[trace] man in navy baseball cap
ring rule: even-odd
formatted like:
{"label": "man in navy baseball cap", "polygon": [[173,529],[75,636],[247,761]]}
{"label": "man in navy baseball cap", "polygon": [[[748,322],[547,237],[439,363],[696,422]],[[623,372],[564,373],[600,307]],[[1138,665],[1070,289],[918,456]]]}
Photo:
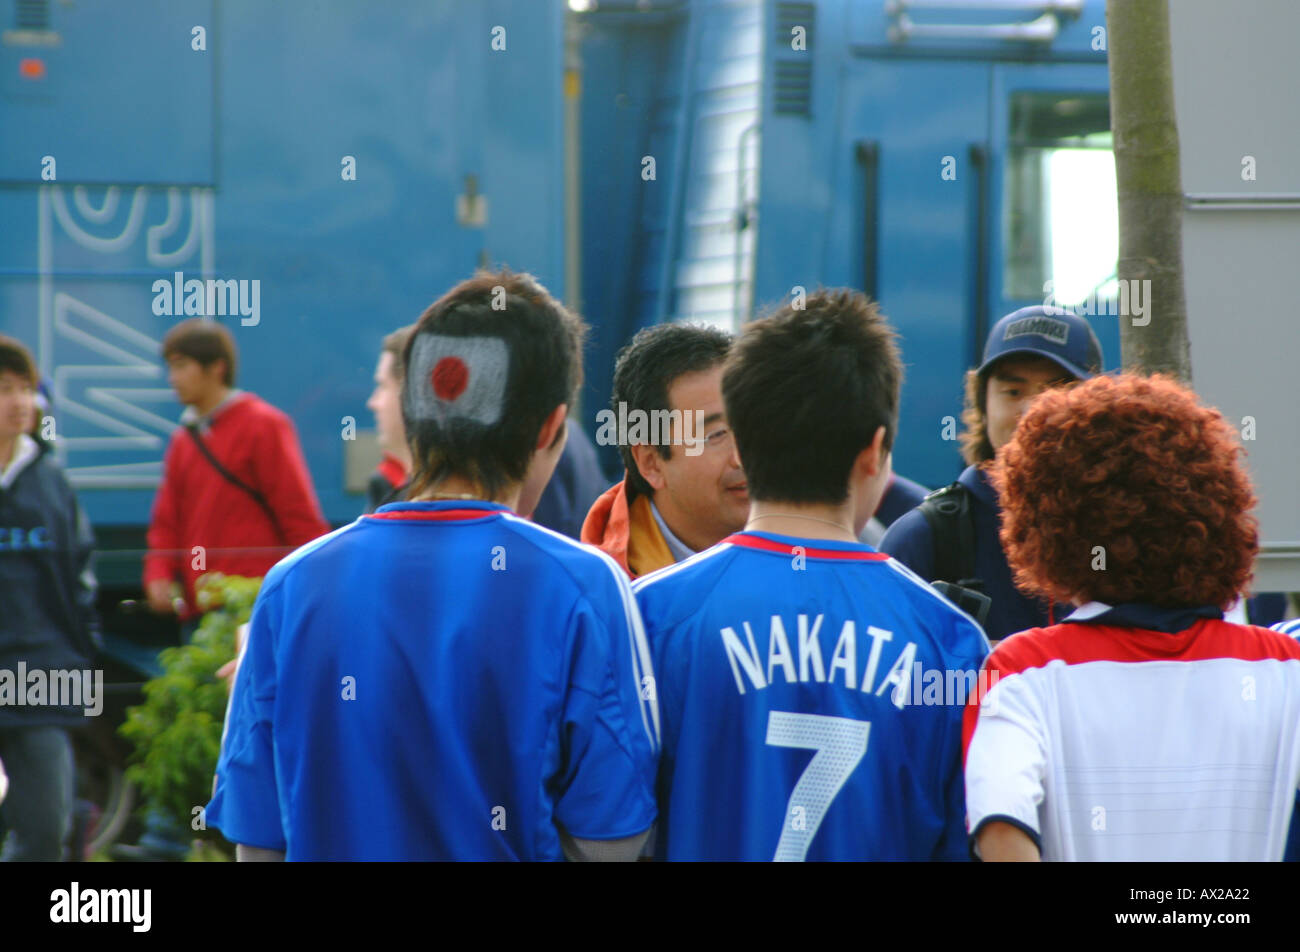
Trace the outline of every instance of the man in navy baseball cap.
{"label": "man in navy baseball cap", "polygon": [[920,506],[895,521],[879,546],[928,581],[941,581],[979,592],[990,600],[983,626],[993,642],[1021,630],[1048,625],[1069,611],[1023,594],[1016,589],[998,537],[999,515],[996,493],[987,480],[986,469],[999,448],[1011,440],[1018,420],[1035,397],[1048,388],[1068,385],[1103,372],[1101,344],[1086,319],[1064,309],[1038,305],[1020,309],[998,320],[987,338],[980,367],[967,371],[961,450],[968,467],[954,484],[929,495]]}
{"label": "man in navy baseball cap", "polygon": [[1037,355],[1045,357],[1067,371],[1076,379],[1088,379],[1101,371],[1102,353],[1099,340],[1086,320],[1070,311],[1054,307],[1036,305],[1020,309],[1000,319],[990,333],[985,345],[983,361],[976,373],[982,375],[1002,358],[1015,354]]}
{"label": "man in navy baseball cap", "polygon": [[[1038,305],[1019,309],[996,322],[985,344],[983,361],[967,384],[967,406],[962,418],[968,429],[962,435],[963,452],[968,463],[981,464],[991,461],[999,448],[1010,440],[1017,423],[1030,401],[1047,387],[1090,378],[1102,370],[1102,352],[1099,340],[1085,318],[1060,308]],[[973,454],[966,451],[971,442],[975,444]]]}

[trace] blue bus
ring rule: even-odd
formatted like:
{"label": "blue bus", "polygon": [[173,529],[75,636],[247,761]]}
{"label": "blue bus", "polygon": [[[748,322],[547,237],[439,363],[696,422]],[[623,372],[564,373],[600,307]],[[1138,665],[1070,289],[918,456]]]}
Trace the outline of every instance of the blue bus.
{"label": "blue bus", "polygon": [[[899,329],[907,368],[894,469],[933,488],[957,476],[962,383],[993,320],[1014,308],[1043,300],[1089,310],[1112,367],[1120,358],[1112,298],[1117,239],[1103,0],[403,0],[268,4],[255,0],[123,0],[112,5],[0,0],[0,331],[27,342],[52,393],[56,451],[97,530],[97,572],[110,634],[138,641],[149,619],[116,615],[115,605],[139,595],[144,538],[166,444],[179,416],[159,350],[163,334],[186,313],[185,283],[215,289],[200,311],[229,326],[239,349],[239,382],[293,417],[326,519],[341,526],[362,511],[365,483],[379,456],[365,403],[382,338],[480,265],[530,271],[592,324],[585,388],[574,420],[594,436],[598,412],[608,404],[614,354],[639,327],[688,319],[735,329],[782,298],[824,285],[862,288]],[[615,447],[600,447],[609,474],[619,466]]]}

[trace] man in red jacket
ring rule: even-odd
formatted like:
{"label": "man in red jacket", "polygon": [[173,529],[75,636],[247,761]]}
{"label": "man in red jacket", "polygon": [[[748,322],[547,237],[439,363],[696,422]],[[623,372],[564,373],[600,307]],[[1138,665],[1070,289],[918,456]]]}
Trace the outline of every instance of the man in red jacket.
{"label": "man in red jacket", "polygon": [[[330,530],[318,504],[293,424],[285,414],[254,395],[234,388],[236,356],[233,338],[223,326],[210,320],[194,319],[177,324],[164,338],[162,350],[169,367],[169,382],[186,408],[166,452],[163,480],[154,502],[143,579],[151,609],[160,613],[176,612],[184,623],[197,617],[194,587],[197,577],[212,571],[249,577],[262,577],[284,554]],[[175,595],[175,582],[183,583],[182,594]]]}

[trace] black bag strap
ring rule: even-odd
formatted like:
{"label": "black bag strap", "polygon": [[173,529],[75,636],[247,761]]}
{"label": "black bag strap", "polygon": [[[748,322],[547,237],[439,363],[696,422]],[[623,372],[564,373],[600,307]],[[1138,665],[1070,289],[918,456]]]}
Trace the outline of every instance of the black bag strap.
{"label": "black bag strap", "polygon": [[919,506],[931,530],[934,555],[934,579],[963,585],[969,581],[978,582],[975,571],[975,536],[974,519],[969,491],[959,483],[955,482],[927,495]]}
{"label": "black bag strap", "polygon": [[262,493],[241,480],[226,468],[215,456],[200,435],[197,424],[186,424],[185,428],[189,433],[202,454],[224,479],[250,496],[261,508],[271,522],[278,539],[283,543],[285,538],[274,512]]}
{"label": "black bag strap", "polygon": [[933,578],[927,581],[983,626],[991,605],[991,599],[985,594],[983,581],[976,576],[975,561],[975,524],[970,491],[957,481],[927,495],[919,507],[931,530],[934,555]]}

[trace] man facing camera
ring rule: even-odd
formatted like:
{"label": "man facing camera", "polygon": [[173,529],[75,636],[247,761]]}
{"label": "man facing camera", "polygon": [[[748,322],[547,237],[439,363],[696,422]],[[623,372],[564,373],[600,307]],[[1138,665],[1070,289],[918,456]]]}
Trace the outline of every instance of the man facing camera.
{"label": "man facing camera", "polygon": [[713,545],[744,525],[749,506],[747,486],[727,419],[721,392],[722,367],[732,342],[731,336],[714,328],[685,324],[667,324],[641,330],[618,355],[608,416],[626,468],[624,480],[599,497],[583,524],[581,539],[606,551],[634,578],[682,560]]}

